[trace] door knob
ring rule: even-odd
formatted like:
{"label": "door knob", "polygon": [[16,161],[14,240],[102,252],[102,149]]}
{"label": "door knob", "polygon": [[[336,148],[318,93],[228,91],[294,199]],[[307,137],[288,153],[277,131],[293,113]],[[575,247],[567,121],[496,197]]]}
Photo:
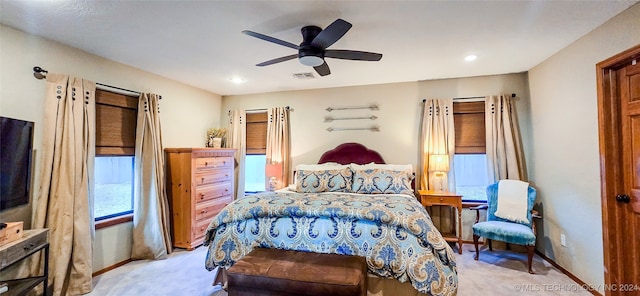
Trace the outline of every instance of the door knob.
{"label": "door knob", "polygon": [[628,195],[624,194],[620,194],[616,196],[616,200],[619,202],[628,203],[630,202],[630,197]]}

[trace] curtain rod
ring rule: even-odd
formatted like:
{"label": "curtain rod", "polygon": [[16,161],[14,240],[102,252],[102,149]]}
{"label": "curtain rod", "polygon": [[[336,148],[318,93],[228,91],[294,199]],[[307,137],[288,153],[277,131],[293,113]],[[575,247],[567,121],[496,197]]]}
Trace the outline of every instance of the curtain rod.
{"label": "curtain rod", "polygon": [[[478,99],[483,99],[486,97],[484,96],[476,96],[474,97],[464,97],[454,98],[451,100],[461,100]],[[512,92],[511,97],[515,98],[517,94],[513,93]],[[422,102],[425,103],[426,101],[426,99],[423,99]]]}
{"label": "curtain rod", "polygon": [[[38,66],[37,66],[33,68],[34,74],[39,74],[41,75],[35,77],[38,79],[41,79],[45,77],[48,72],[48,71]],[[138,95],[138,96],[142,93],[140,92],[118,87],[100,83],[95,84],[104,87],[115,89],[128,92],[134,93]]]}
{"label": "curtain rod", "polygon": [[[253,112],[262,111],[266,111],[269,109],[265,108],[260,108],[256,109],[246,109],[245,112]],[[290,110],[290,106],[286,106],[284,107],[286,110]],[[231,111],[233,110],[228,110],[228,114],[231,114]]]}

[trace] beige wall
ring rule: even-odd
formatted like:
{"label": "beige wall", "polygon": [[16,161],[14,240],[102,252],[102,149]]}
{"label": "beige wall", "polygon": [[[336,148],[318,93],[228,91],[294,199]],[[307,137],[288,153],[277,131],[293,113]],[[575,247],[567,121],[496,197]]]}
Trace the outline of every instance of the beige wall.
{"label": "beige wall", "polygon": [[[636,5],[537,66],[527,74],[516,74],[378,85],[223,97],[201,90],[44,39],[26,34],[5,26],[0,27],[0,59],[2,63],[0,74],[0,115],[36,121],[35,148],[35,171],[39,169],[38,152],[41,146],[42,98],[44,83],[33,78],[31,68],[38,65],[53,72],[66,73],[125,88],[162,94],[162,119],[165,147],[202,146],[206,129],[226,123],[226,110],[238,108],[249,109],[291,105],[292,151],[294,164],[316,162],[322,152],[344,142],[359,142],[379,151],[388,163],[411,163],[417,165],[418,158],[417,145],[422,99],[434,97],[461,97],[509,93],[517,93],[516,100],[530,179],[538,188],[544,216],[538,248],[587,284],[603,284],[601,214],[600,209],[595,68],[596,63],[640,42],[640,4]],[[115,238],[130,235],[130,223],[98,231],[96,239],[95,271],[128,258],[128,240],[119,241]],[[374,103],[380,105],[380,111],[356,111],[326,112],[325,107],[366,105]],[[377,121],[352,121],[325,123],[323,117],[329,116],[377,115]],[[30,220],[30,206],[2,212],[2,220]],[[365,126],[379,124],[381,132],[355,131],[329,133],[325,129],[330,126],[341,127]],[[465,213],[465,240],[469,237],[471,214]],[[560,247],[559,233],[567,235],[567,248]]]}
{"label": "beige wall", "polygon": [[[343,142],[358,142],[378,150],[388,162],[401,163],[415,163],[417,158],[415,146],[418,124],[417,117],[420,111],[420,106],[417,83],[397,83],[391,84],[298,91],[294,91],[223,97],[221,117],[227,117],[226,112],[231,109],[250,109],[283,106],[291,106],[290,119],[292,144],[291,151],[293,163],[316,163],[321,153]],[[371,105],[369,104],[379,104],[380,111],[360,110],[338,111],[329,112],[324,110],[329,107]],[[372,125],[380,125],[380,132],[356,131],[328,132],[327,127],[367,127]],[[324,122],[324,116],[378,116],[377,120],[360,120]],[[406,151],[406,153],[393,153],[396,151]]]}
{"label": "beige wall", "polygon": [[[448,98],[481,96],[505,93],[515,93],[520,125],[528,122],[528,92],[527,77],[525,73],[425,81],[299,91],[294,91],[223,97],[221,118],[226,117],[229,109],[254,109],[281,106],[289,106],[294,110],[290,112],[293,164],[316,163],[323,152],[345,142],[358,142],[381,153],[387,163],[412,164],[417,168],[418,156],[419,129],[423,105],[422,100],[426,98]],[[468,241],[472,240],[471,227],[475,219],[475,212],[464,210],[463,215],[463,238]],[[353,131],[327,132],[326,127],[362,127],[376,124],[380,127],[380,132]],[[326,112],[326,107],[353,106],[360,106],[378,104],[380,111],[358,110]],[[377,120],[359,120],[324,122],[324,116],[368,116],[377,115]],[[523,129],[523,139],[527,139],[528,135],[527,131]],[[434,221],[439,224],[437,211],[434,215]]]}
{"label": "beige wall", "polygon": [[[40,161],[38,153],[41,149],[43,127],[42,123],[44,114],[42,110],[45,81],[34,79],[32,70],[33,66],[40,66],[52,72],[65,73],[98,82],[134,90],[162,94],[161,109],[161,122],[163,130],[163,143],[165,147],[203,147],[207,128],[219,125],[221,96],[112,61],[54,42],[18,31],[3,24],[0,28],[0,59],[2,63],[0,74],[0,115],[27,120],[35,122],[34,149],[35,166],[33,184],[37,184]],[[96,231],[94,270],[98,270],[129,258],[130,247],[131,223]],[[21,220],[30,223],[32,201],[29,205],[1,212],[3,221]]]}
{"label": "beige wall", "polygon": [[[640,3],[630,8],[529,71],[529,81],[531,92],[531,122],[529,127],[531,139],[528,143],[530,179],[537,185],[544,216],[542,232],[538,240],[538,249],[586,283],[598,286],[604,283],[601,209],[596,80],[595,64],[628,48],[640,44]],[[560,234],[566,234],[566,248],[560,245]]]}
{"label": "beige wall", "polygon": [[[516,103],[519,111],[524,114],[524,120],[527,120],[526,109],[528,98],[526,73],[512,74],[478,77],[360,86],[297,91],[292,91],[232,96],[223,96],[220,118],[226,118],[230,109],[256,109],[280,106],[289,106],[293,109],[290,114],[292,146],[292,160],[294,164],[317,162],[323,152],[345,142],[359,142],[379,152],[388,163],[409,163],[417,165],[418,159],[418,141],[423,98],[438,98],[480,96],[504,93],[517,93]],[[341,131],[327,132],[327,127],[366,127],[378,124],[381,132],[359,131]],[[378,104],[380,111],[360,110],[351,110],[327,112],[326,107],[359,106],[366,106],[372,104]],[[329,122],[324,122],[325,116],[343,117],[376,115],[378,120],[348,120]]]}

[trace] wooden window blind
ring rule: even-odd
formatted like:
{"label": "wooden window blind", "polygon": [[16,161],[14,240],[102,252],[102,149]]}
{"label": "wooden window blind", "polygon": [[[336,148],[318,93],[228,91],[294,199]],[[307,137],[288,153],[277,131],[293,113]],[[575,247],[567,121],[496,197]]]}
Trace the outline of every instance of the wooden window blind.
{"label": "wooden window blind", "polygon": [[112,92],[96,89],[96,156],[111,156],[120,155],[135,156],[135,144],[137,117],[138,98],[133,96],[129,96]]}
{"label": "wooden window blind", "polygon": [[260,112],[258,113],[247,113],[246,116],[246,155],[257,155],[266,154],[267,123],[267,112]]}
{"label": "wooden window blind", "polygon": [[453,106],[454,114],[455,138],[455,154],[486,154],[486,135],[485,112],[485,101],[479,102],[454,102]]}

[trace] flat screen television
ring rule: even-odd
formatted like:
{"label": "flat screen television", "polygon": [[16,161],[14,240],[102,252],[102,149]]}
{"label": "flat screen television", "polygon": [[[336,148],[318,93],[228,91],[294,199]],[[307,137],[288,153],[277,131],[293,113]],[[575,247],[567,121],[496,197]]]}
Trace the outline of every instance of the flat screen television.
{"label": "flat screen television", "polygon": [[34,123],[27,121],[4,117],[0,117],[0,211],[15,207],[22,205],[28,204],[30,199],[30,187],[33,141]]}

